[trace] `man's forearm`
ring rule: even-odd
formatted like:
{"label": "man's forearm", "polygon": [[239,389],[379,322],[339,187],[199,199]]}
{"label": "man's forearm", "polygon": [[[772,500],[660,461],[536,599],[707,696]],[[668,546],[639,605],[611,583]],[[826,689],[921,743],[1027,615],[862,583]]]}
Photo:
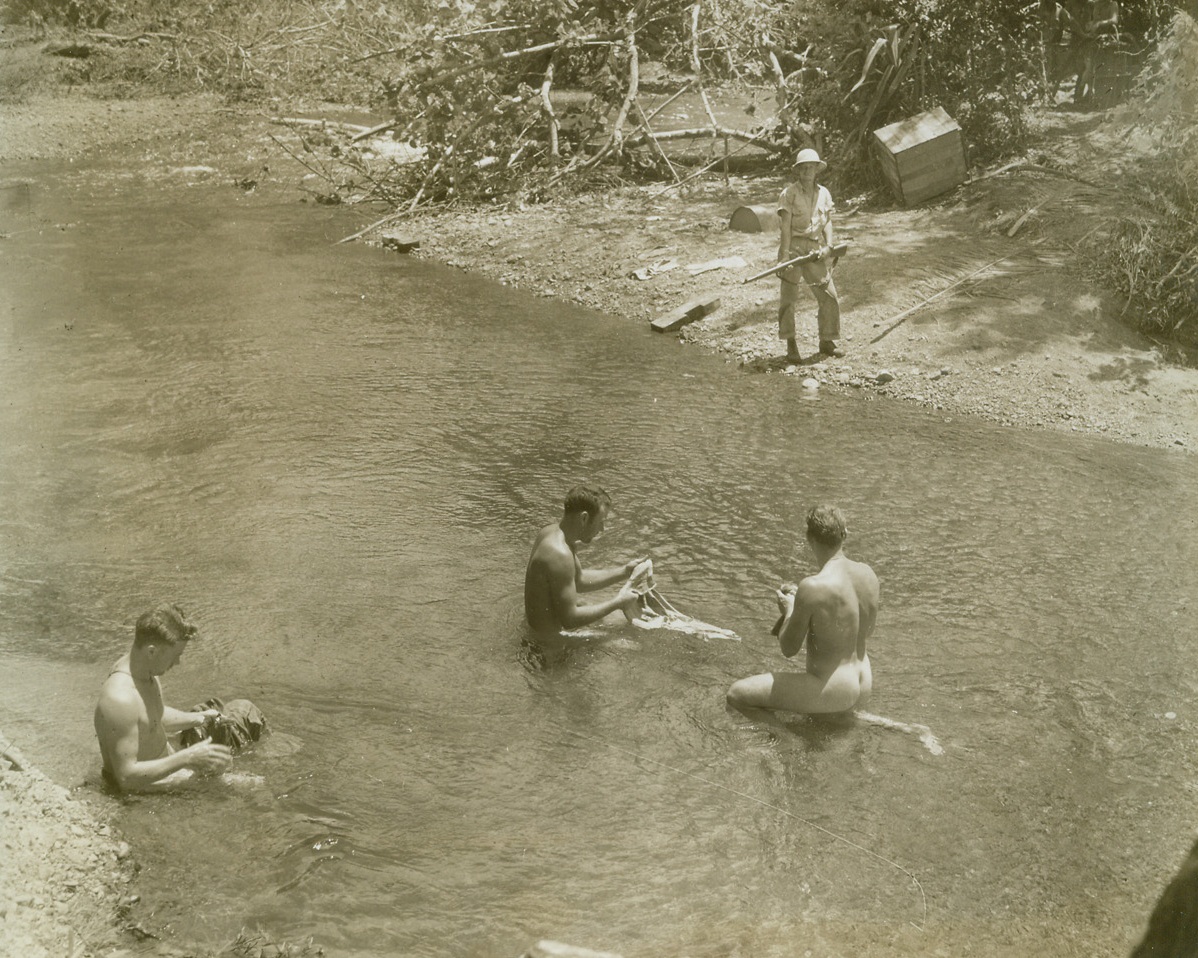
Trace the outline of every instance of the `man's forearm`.
{"label": "man's forearm", "polygon": [[164,706],[162,721],[163,727],[167,734],[174,734],[187,729],[198,728],[204,724],[204,716],[202,712],[192,711],[184,711],[168,706]]}
{"label": "man's forearm", "polygon": [[134,789],[143,788],[157,783],[175,772],[188,767],[191,756],[186,748],[158,759],[138,761],[131,764],[119,778],[122,789]]}
{"label": "man's forearm", "polygon": [[603,601],[586,605],[576,606],[571,614],[563,617],[563,625],[567,628],[579,628],[593,623],[620,609],[627,600],[616,596]]}
{"label": "man's forearm", "polygon": [[626,565],[605,570],[584,570],[577,582],[577,587],[582,591],[593,591],[617,583],[628,576]]}
{"label": "man's forearm", "polygon": [[796,614],[792,611],[783,622],[779,632],[779,638],[780,650],[784,657],[791,658],[797,654],[801,649],[807,636],[808,628],[807,624],[796,620]]}

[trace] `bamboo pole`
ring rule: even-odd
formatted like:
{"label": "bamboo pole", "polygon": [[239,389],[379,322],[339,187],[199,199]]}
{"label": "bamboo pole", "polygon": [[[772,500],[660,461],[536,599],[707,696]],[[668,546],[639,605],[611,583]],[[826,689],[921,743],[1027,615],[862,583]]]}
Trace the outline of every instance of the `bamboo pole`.
{"label": "bamboo pole", "polygon": [[870,344],[875,344],[886,336],[915,312],[1001,262],[1010,258],[1015,254],[1009,254],[990,262],[958,280],[936,293],[928,297],[889,320],[890,324],[885,330],[872,340]]}

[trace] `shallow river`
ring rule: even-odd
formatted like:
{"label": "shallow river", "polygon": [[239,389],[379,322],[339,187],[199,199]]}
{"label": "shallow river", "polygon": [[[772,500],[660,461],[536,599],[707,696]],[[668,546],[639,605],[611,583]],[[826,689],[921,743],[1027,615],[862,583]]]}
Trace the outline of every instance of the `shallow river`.
{"label": "shallow river", "polygon": [[[91,712],[100,680],[128,644],[136,615],[164,598],[180,602],[203,632],[164,683],[168,700],[185,707],[210,695],[251,697],[270,717],[273,736],[234,763],[241,782],[115,805],[87,784],[77,794],[108,809],[142,863],[140,917],[181,941],[219,948],[244,928],[315,939],[333,956],[511,956],[541,937],[638,956],[1123,955],[1140,933],[1153,899],[1192,841],[1197,777],[1191,744],[1198,661],[1188,603],[1198,590],[1197,473],[1183,455],[1003,428],[849,395],[804,400],[793,379],[749,374],[634,324],[526,296],[457,272],[338,240],[360,224],[344,212],[245,197],[219,182],[47,167],[8,168],[0,197],[0,497],[0,727],[64,785],[97,780]],[[929,726],[945,748],[938,757],[904,731],[798,719],[779,731],[726,709],[723,692],[733,679],[777,665],[772,588],[808,570],[801,516],[814,500],[838,501],[850,516],[850,553],[873,564],[883,584],[872,712]],[[663,592],[685,611],[741,634],[742,643],[611,626],[615,645],[545,662],[525,648],[520,586],[530,538],[581,476],[606,486],[617,509],[583,560],[592,565],[650,554]]]}

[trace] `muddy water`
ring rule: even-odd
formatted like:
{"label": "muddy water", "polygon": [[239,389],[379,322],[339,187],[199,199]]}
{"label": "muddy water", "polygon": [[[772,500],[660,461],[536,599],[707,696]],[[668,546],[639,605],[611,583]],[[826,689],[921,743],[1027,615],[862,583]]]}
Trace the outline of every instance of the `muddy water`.
{"label": "muddy water", "polygon": [[[1027,434],[846,396],[804,400],[792,380],[747,374],[636,327],[358,245],[330,246],[358,224],[340,212],[246,198],[199,172],[166,177],[42,168],[7,170],[0,251],[1,726],[66,785],[96,779],[90,715],[96,689],[144,607],[170,597],[194,614],[204,634],[165,681],[168,699],[185,706],[212,694],[251,696],[273,721],[274,737],[234,764],[240,782],[120,805],[114,816],[143,863],[141,917],[180,941],[222,947],[243,927],[317,939],[332,955],[512,955],[542,936],[633,955],[1124,954],[1193,833],[1196,773],[1191,744],[1198,663],[1189,604],[1198,587],[1194,464],[1178,455],[1050,434]],[[776,665],[771,588],[809,568],[799,536],[804,508],[817,498],[839,501],[850,516],[851,552],[875,564],[885,592],[873,657],[876,713],[929,726],[945,747],[940,757],[899,731],[797,720],[780,732],[726,710],[722,693],[734,678]],[[615,646],[544,662],[525,649],[519,593],[529,539],[578,476],[606,485],[618,508],[587,562],[653,555],[661,588],[680,608],[742,634],[742,643],[612,629]]]}

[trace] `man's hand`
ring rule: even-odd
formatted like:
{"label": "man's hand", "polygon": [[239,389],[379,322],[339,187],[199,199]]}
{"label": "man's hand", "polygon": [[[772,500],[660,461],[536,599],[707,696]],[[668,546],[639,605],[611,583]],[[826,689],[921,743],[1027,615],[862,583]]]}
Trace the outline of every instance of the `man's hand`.
{"label": "man's hand", "polygon": [[632,559],[625,563],[623,567],[625,574],[631,576],[636,570],[638,566],[647,561],[645,557]]}
{"label": "man's hand", "polygon": [[776,593],[776,598],[779,610],[784,616],[790,615],[793,611],[797,590],[797,586],[792,584],[788,584],[782,586]]}
{"label": "man's hand", "polygon": [[203,741],[181,751],[188,756],[187,766],[199,773],[208,774],[213,774],[221,772],[230,764],[232,755],[230,747],[207,741]]}
{"label": "man's hand", "polygon": [[206,709],[195,713],[199,718],[195,727],[201,728],[209,722],[218,723],[221,721],[221,713],[216,709]]}
{"label": "man's hand", "polygon": [[621,587],[615,599],[619,604],[619,608],[630,622],[641,613],[641,595],[634,587],[631,579]]}

